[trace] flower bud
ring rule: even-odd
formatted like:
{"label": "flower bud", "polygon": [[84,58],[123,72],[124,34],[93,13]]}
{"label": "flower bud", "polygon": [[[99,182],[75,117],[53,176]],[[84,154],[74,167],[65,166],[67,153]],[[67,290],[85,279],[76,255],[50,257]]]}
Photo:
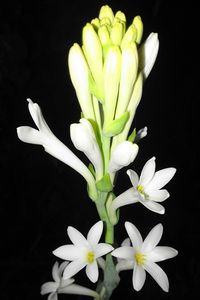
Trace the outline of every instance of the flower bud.
{"label": "flower bud", "polygon": [[137,47],[135,43],[131,43],[124,48],[122,52],[121,73],[120,84],[119,93],[116,112],[115,118],[119,118],[126,110],[133,90],[133,86],[135,82],[137,76],[138,70],[138,58]]}
{"label": "flower bud", "polygon": [[113,120],[114,116],[117,99],[121,70],[121,54],[120,50],[118,46],[111,46],[109,49],[105,60],[103,73],[104,75],[104,84],[105,106],[105,116],[106,122],[112,120]]}
{"label": "flower bud", "polygon": [[99,39],[99,38],[92,25],[88,23],[84,26],[82,34],[83,44],[83,50],[90,69],[95,82],[97,86],[97,89],[100,95],[97,95],[103,98],[102,91],[102,76],[103,56],[101,43]]}
{"label": "flower bud", "polygon": [[114,23],[116,24],[112,27],[110,35],[111,40],[114,45],[119,45],[121,44],[122,36],[123,38],[123,33],[124,29],[123,28],[123,24],[118,22],[116,23]]}
{"label": "flower bud", "polygon": [[126,46],[132,42],[135,42],[136,40],[137,32],[136,28],[133,24],[131,25],[130,25],[125,34],[123,37],[121,44],[121,49],[123,50]]}
{"label": "flower bud", "polygon": [[82,118],[78,124],[71,124],[70,129],[70,133],[71,139],[75,147],[79,150],[85,153],[85,154],[94,166],[95,168],[97,180],[101,178],[103,174],[103,165],[101,153],[98,144],[96,140],[95,134],[91,124],[88,120]]}
{"label": "flower bud", "polygon": [[139,44],[140,44],[142,38],[143,32],[143,24],[140,16],[136,16],[133,21],[133,24],[136,28],[137,32],[136,43]]}
{"label": "flower bud", "polygon": [[80,46],[76,43],[70,48],[68,59],[69,71],[73,86],[74,86],[84,117],[87,118],[95,120],[95,117],[93,109],[91,95],[89,87],[89,79],[88,81],[89,74],[89,70]]}
{"label": "flower bud", "polygon": [[158,34],[156,33],[151,33],[144,43],[143,43],[139,49],[138,53],[139,57],[139,68],[142,72],[145,79],[147,78],[152,69],[156,59],[158,53],[159,45]]}
{"label": "flower bud", "polygon": [[124,141],[116,146],[111,155],[111,157],[109,165],[109,171],[110,173],[114,173],[121,169],[122,168],[129,165],[131,163],[132,163],[137,155],[139,148],[137,144],[134,144],[128,141]]}
{"label": "flower bud", "polygon": [[107,5],[103,5],[105,6],[102,6],[100,10],[99,17],[100,20],[104,18],[109,18],[111,22],[113,21],[114,17],[114,15],[112,9]]}

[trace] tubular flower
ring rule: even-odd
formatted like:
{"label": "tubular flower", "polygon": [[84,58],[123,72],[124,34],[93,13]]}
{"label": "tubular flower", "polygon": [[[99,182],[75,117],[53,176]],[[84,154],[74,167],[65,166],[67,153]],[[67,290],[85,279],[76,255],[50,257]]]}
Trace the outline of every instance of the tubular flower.
{"label": "tubular flower", "polygon": [[46,122],[43,116],[40,108],[38,104],[31,101],[31,99],[27,99],[28,103],[28,107],[32,118],[39,130],[33,128],[28,126],[22,126],[17,128],[17,133],[20,140],[24,142],[33,144],[42,145],[45,151],[56,158],[63,162],[71,167],[79,173],[84,177],[88,184],[89,188],[90,197],[94,200],[96,199],[96,193],[95,181],[90,171],[78,157],[67,147],[53,134]]}
{"label": "tubular flower", "polygon": [[162,202],[166,200],[170,196],[167,190],[161,188],[164,186],[172,179],[177,169],[170,167],[172,168],[166,168],[155,172],[156,165],[155,164],[155,156],[147,161],[142,170],[140,179],[135,171],[129,169],[127,172],[133,186],[115,198],[111,206],[111,214],[114,215],[114,212],[120,207],[125,205],[134,203],[139,202],[147,208],[152,211],[160,214],[164,214],[165,210],[163,206],[157,202]]}
{"label": "tubular flower", "polygon": [[101,152],[99,146],[97,142],[93,128],[90,122],[82,117],[79,124],[71,124],[70,129],[70,133],[71,139],[74,145],[78,150],[83,151],[93,165],[94,165],[96,173],[96,179],[99,180],[103,175],[103,164]]}
{"label": "tubular flower", "polygon": [[68,264],[67,260],[66,262],[61,263],[59,267],[58,262],[55,262],[52,269],[52,276],[54,280],[49,282],[44,283],[41,287],[41,295],[49,294],[48,299],[49,300],[57,300],[58,298],[57,294],[72,294],[89,296],[98,298],[98,294],[94,291],[80,285],[75,284],[73,278],[65,279],[62,278],[62,275],[63,271]]}
{"label": "tubular flower", "polygon": [[[125,227],[131,241],[132,246],[125,245],[114,250],[111,254],[116,257],[120,259],[119,263],[122,265],[122,259],[124,260],[124,264],[127,270],[133,269],[133,276],[132,278],[133,288],[137,291],[141,290],[145,282],[146,278],[146,272],[148,272],[158,284],[166,293],[169,289],[169,283],[168,278],[165,272],[155,263],[171,258],[175,257],[179,252],[173,248],[165,246],[157,246],[162,236],[163,230],[162,224],[156,225],[149,233],[144,241],[143,240],[139,231],[133,224],[129,222],[125,222]],[[124,266],[121,270],[125,270]],[[118,265],[118,271],[120,268]]]}
{"label": "tubular flower", "polygon": [[62,259],[72,261],[69,265],[67,265],[64,271],[63,276],[64,279],[68,279],[77,273],[86,266],[86,275],[92,282],[96,282],[98,279],[99,272],[98,270],[97,259],[113,250],[113,248],[111,245],[104,243],[98,243],[101,237],[103,230],[103,222],[99,221],[94,225],[90,229],[87,236],[87,240],[78,230],[70,226],[69,226],[67,230],[68,231],[68,235],[73,244],[67,245],[62,246],[53,251],[54,255]]}

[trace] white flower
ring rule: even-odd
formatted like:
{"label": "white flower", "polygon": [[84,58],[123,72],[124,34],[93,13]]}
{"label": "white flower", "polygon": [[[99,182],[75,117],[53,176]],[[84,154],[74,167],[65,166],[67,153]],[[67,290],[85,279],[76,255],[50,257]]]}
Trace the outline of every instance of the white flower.
{"label": "white flower", "polygon": [[67,279],[71,277],[77,273],[86,266],[86,274],[92,282],[96,282],[98,279],[99,272],[98,270],[97,259],[113,250],[113,248],[111,245],[104,243],[98,243],[101,237],[103,230],[103,223],[104,222],[100,221],[93,225],[89,231],[86,239],[78,230],[73,227],[69,226],[67,230],[68,231],[68,235],[73,244],[67,245],[62,246],[53,251],[54,255],[62,259],[72,261],[65,269],[63,274],[63,278]]}
{"label": "white flower", "polygon": [[70,125],[70,133],[71,139],[75,147],[79,150],[85,153],[85,154],[91,162],[94,165],[97,179],[98,181],[103,175],[103,164],[101,152],[98,144],[96,140],[95,134],[91,124],[87,119],[81,118],[79,124],[75,123]]}
{"label": "white flower", "polygon": [[156,59],[158,52],[159,49],[159,45],[158,34],[152,32],[148,37],[144,43],[143,43],[139,49],[138,56],[139,54],[139,69],[142,70],[143,75],[145,79],[147,78],[152,69]]}
{"label": "white flower", "polygon": [[41,287],[41,293],[42,295],[49,294],[48,299],[49,300],[56,300],[58,299],[57,295],[58,293],[67,294],[73,294],[84,295],[94,297],[98,297],[98,294],[94,291],[80,285],[75,284],[73,278],[65,279],[62,278],[62,275],[63,271],[68,264],[70,262],[64,261],[66,262],[61,263],[59,267],[58,262],[55,262],[52,269],[52,276],[54,280],[49,282],[44,283]]}
{"label": "white flower", "polygon": [[149,209],[155,212],[162,214],[165,212],[164,207],[156,202],[162,202],[166,200],[169,196],[168,190],[162,188],[171,180],[175,173],[177,169],[170,167],[172,168],[166,168],[155,172],[156,165],[155,162],[155,157],[153,157],[147,161],[142,170],[140,178],[138,176],[136,172],[132,170],[128,170],[127,173],[133,185],[134,190],[137,194],[138,198],[138,201]]}
{"label": "white flower", "polygon": [[140,291],[144,284],[146,277],[146,271],[149,273],[162,289],[167,293],[169,289],[169,283],[168,278],[165,272],[156,263],[173,257],[177,255],[178,251],[173,248],[165,246],[157,246],[162,236],[163,230],[162,224],[156,225],[149,233],[144,241],[143,240],[139,231],[133,224],[129,222],[125,222],[126,230],[131,240],[132,246],[123,246],[118,248],[114,250],[111,254],[116,257],[124,260],[127,270],[134,268],[133,269],[133,275],[132,279],[133,287],[136,291]]}
{"label": "white flower", "polygon": [[166,189],[160,189],[164,186],[171,180],[175,173],[177,169],[170,167],[172,168],[166,168],[155,172],[156,165],[155,164],[155,156],[147,161],[142,170],[140,178],[138,176],[136,172],[132,170],[127,170],[127,173],[130,179],[133,186],[115,198],[111,206],[109,212],[112,220],[113,217],[113,223],[115,218],[115,212],[118,208],[126,205],[135,203],[139,202],[147,208],[152,211],[160,214],[164,214],[165,210],[163,206],[157,202],[162,202],[166,200],[170,195]]}
{"label": "white flower", "polygon": [[39,130],[33,128],[28,126],[22,126],[17,128],[18,138],[24,142],[34,144],[42,145],[45,151],[71,167],[83,176],[89,185],[89,190],[90,196],[94,201],[96,198],[96,193],[95,181],[90,171],[78,157],[67,147],[53,134],[46,122],[43,116],[40,108],[38,104],[31,101],[31,99],[27,99],[28,103],[28,107],[32,118]]}
{"label": "white flower", "polygon": [[109,171],[110,173],[114,173],[121,169],[122,168],[129,165],[131,163],[132,163],[137,155],[139,149],[138,145],[134,143],[134,144],[128,141],[123,141],[125,142],[122,142],[116,146],[111,155],[110,161],[109,164]]}

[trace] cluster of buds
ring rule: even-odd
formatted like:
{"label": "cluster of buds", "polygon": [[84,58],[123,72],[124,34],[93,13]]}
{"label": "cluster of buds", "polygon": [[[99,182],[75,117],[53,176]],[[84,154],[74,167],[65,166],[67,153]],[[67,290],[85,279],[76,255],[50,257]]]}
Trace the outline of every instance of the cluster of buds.
{"label": "cluster of buds", "polygon": [[140,45],[143,33],[143,24],[140,16],[136,16],[133,20],[130,26],[126,26],[126,18],[124,12],[118,11],[115,15],[109,6],[105,5],[100,10],[99,17],[94,19],[83,27],[82,34],[82,46],[76,43],[70,48],[68,61],[70,74],[84,118],[95,121],[105,136],[112,137],[117,136],[113,144],[113,148],[121,141],[126,140],[128,134],[135,114],[136,109],[141,99],[143,82],[148,76],[153,66],[158,53],[159,43],[157,33],[151,33],[145,42]]}

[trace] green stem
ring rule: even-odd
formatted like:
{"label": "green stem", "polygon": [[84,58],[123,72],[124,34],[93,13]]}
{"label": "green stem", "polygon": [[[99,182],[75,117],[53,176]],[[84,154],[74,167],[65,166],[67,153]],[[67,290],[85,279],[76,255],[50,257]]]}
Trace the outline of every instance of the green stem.
{"label": "green stem", "polygon": [[106,173],[108,169],[108,167],[110,156],[110,138],[105,136],[102,133],[102,147],[104,159],[104,172]]}

